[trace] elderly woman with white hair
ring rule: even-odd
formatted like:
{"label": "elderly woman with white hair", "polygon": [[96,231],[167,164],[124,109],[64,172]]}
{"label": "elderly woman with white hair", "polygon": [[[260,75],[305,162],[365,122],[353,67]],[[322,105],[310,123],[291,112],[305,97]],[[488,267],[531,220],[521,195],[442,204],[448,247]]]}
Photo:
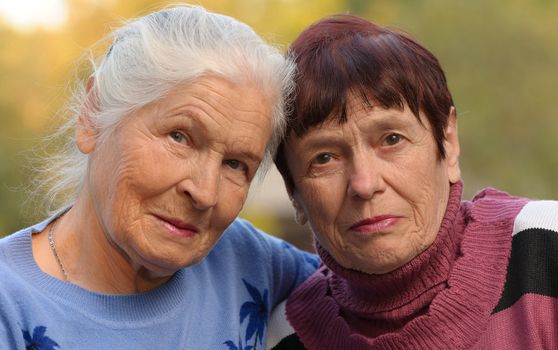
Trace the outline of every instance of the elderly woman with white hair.
{"label": "elderly woman with white hair", "polygon": [[132,21],[111,33],[111,47],[93,65],[92,72],[70,118],[57,135],[65,135],[64,130],[75,129],[75,138],[66,140],[66,146],[42,181],[51,185],[47,197],[61,203],[53,216],[42,222],[0,239],[0,343],[13,349],[255,349],[263,347],[269,311],[316,269],[316,258],[262,232],[237,217],[246,198],[249,186],[261,163],[269,163],[284,128],[284,103],[292,87],[292,64],[245,25],[229,17],[211,13],[199,7],[177,6]]}

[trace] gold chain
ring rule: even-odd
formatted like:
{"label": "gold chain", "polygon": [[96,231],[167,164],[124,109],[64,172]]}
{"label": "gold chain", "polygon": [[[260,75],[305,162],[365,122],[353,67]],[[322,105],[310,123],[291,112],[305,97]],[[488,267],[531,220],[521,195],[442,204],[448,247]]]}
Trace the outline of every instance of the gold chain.
{"label": "gold chain", "polygon": [[48,241],[54,256],[64,276],[64,281],[69,281],[69,278],[67,273],[62,263],[59,255],[56,248],[54,240],[54,230],[56,225],[55,221],[51,226],[48,233]]}

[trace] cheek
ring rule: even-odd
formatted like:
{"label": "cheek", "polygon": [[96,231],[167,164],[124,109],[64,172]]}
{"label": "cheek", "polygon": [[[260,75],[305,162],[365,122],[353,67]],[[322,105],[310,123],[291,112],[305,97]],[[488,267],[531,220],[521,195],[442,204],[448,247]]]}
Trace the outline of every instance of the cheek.
{"label": "cheek", "polygon": [[238,186],[237,184],[233,184],[226,180],[225,183],[220,186],[219,198],[217,207],[213,210],[212,217],[213,226],[223,230],[231,224],[232,222],[238,215],[242,209],[248,194],[249,185]]}
{"label": "cheek", "polygon": [[131,205],[138,201],[140,202],[144,198],[152,196],[156,192],[156,188],[160,185],[158,173],[159,171],[152,163],[149,167],[144,159],[128,157],[122,159],[115,171],[110,187],[114,195],[113,196],[122,206]]}
{"label": "cheek", "polygon": [[154,197],[174,186],[184,179],[189,178],[192,168],[197,166],[195,158],[179,158],[171,152],[168,152],[163,145],[154,144],[152,148],[146,147],[130,152],[127,156],[121,159],[117,175],[121,182],[130,190],[138,196],[144,199]]}
{"label": "cheek", "polygon": [[315,233],[320,234],[326,234],[334,230],[334,226],[341,212],[345,198],[345,187],[342,180],[338,177],[332,177],[325,179],[311,179],[299,185],[302,195],[303,205],[311,226]]}
{"label": "cheek", "polygon": [[398,164],[397,168],[393,168],[389,173],[390,182],[396,187],[402,196],[412,203],[425,207],[424,209],[432,209],[434,201],[438,202],[440,194],[444,192],[444,184],[449,184],[446,171],[442,164],[435,158],[426,158],[420,154],[404,162]]}
{"label": "cheek", "polygon": [[[227,219],[232,220],[239,214],[243,207],[247,197],[248,191],[248,187],[243,187],[241,188],[236,188],[235,190],[228,192],[228,195],[222,196],[221,201],[224,205]],[[227,191],[223,191],[223,193],[227,194]]]}
{"label": "cheek", "polygon": [[95,195],[98,207],[101,211],[105,211],[105,216],[113,217],[107,221],[117,226],[124,225],[129,226],[139,219],[142,204],[147,200],[161,194],[171,186],[173,174],[177,173],[176,169],[172,169],[168,164],[168,156],[159,152],[154,152],[144,147],[129,148],[119,151],[123,156],[110,159],[94,170],[97,178]]}
{"label": "cheek", "polygon": [[[426,167],[424,166],[415,168],[420,170],[405,181],[400,181],[407,184],[401,187],[401,194],[410,204],[413,208],[414,213],[415,229],[418,230],[413,238],[413,245],[423,249],[422,245],[429,245],[435,238],[440,226],[445,210],[449,193],[449,181],[443,168],[437,163]],[[414,185],[408,186],[412,183]]]}

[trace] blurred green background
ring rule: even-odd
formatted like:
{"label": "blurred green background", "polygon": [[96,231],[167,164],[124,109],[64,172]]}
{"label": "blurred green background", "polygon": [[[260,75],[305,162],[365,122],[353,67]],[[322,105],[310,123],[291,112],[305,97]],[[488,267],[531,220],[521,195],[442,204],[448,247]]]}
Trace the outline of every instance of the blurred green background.
{"label": "blurred green background", "polygon": [[[540,198],[558,198],[558,136],[556,97],[558,85],[558,0],[464,1],[428,0],[200,0],[195,2],[211,10],[233,16],[250,25],[265,38],[286,47],[302,29],[319,18],[334,13],[352,13],[408,32],[433,52],[440,60],[446,72],[458,112],[459,130],[462,147],[461,164],[467,198],[484,186],[496,187],[518,195]],[[171,3],[163,1],[71,0],[0,0],[0,64],[0,237],[45,217],[40,208],[25,202],[28,195],[24,189],[33,191],[29,184],[34,149],[57,122],[55,115],[69,94],[69,80],[73,79],[76,61],[84,51],[123,20],[145,14]],[[309,233],[292,222],[292,212],[278,175],[272,172],[267,180],[255,188],[242,214],[264,229],[293,241],[304,248],[311,249]]]}

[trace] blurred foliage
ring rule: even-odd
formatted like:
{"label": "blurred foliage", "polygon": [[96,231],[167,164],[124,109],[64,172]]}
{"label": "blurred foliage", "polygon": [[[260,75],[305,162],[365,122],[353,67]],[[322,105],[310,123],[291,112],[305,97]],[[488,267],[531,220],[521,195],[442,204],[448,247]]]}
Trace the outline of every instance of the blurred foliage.
{"label": "blurred foliage", "polygon": [[[461,162],[467,197],[484,186],[497,187],[519,195],[558,199],[558,157],[554,152],[558,147],[558,124],[554,107],[555,95],[558,90],[558,29],[556,24],[558,0],[511,0],[504,2],[477,0],[461,1],[425,0],[197,0],[206,8],[238,18],[255,28],[262,36],[285,47],[309,24],[325,15],[348,12],[406,31],[431,50],[440,60],[447,74],[457,107],[462,148]],[[165,6],[167,1],[68,0],[69,20],[57,31],[36,30],[25,33],[0,21],[0,116],[2,123],[0,130],[0,236],[32,223],[43,217],[39,209],[31,205],[22,211],[30,181],[29,161],[30,151],[57,121],[55,115],[69,95],[69,81],[73,79],[75,64],[85,50],[125,19],[142,15]],[[258,212],[246,214],[269,229],[274,229],[280,220],[276,218],[258,218]]]}

